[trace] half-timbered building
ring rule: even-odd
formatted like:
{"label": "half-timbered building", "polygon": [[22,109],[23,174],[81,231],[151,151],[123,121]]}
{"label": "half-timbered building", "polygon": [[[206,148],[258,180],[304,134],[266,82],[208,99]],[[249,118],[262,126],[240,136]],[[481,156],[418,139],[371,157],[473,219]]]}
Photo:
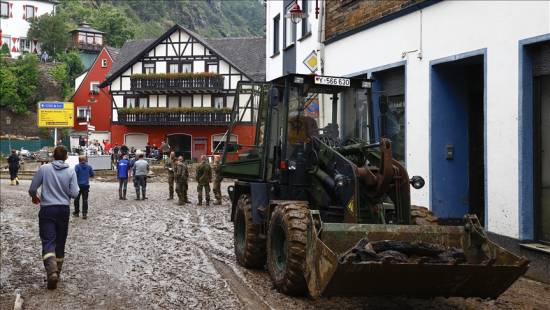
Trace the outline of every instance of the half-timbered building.
{"label": "half-timbered building", "polygon": [[[112,142],[143,149],[147,143],[159,145],[163,140],[168,141],[174,150],[188,159],[198,158],[202,155],[213,153],[225,139],[225,134],[230,121],[230,114],[235,98],[235,91],[239,81],[250,81],[265,80],[265,38],[236,38],[206,39],[179,25],[175,25],[164,34],[157,39],[129,41],[124,44],[117,59],[101,87],[109,86],[112,97]],[[252,126],[239,128],[230,140],[247,145],[248,140],[252,140],[253,130]]]}

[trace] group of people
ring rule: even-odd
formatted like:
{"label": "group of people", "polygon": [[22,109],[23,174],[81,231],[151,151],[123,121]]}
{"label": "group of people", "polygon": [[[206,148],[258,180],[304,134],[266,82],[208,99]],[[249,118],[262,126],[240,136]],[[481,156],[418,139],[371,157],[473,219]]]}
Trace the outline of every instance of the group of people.
{"label": "group of people", "polygon": [[116,163],[117,177],[119,184],[119,189],[118,191],[120,200],[127,200],[127,186],[129,178],[133,176],[133,180],[136,193],[136,200],[146,200],[147,198],[146,194],[147,178],[149,171],[149,163],[144,158],[144,153],[139,153],[136,161],[134,161],[129,159],[128,155],[124,154],[120,160]]}

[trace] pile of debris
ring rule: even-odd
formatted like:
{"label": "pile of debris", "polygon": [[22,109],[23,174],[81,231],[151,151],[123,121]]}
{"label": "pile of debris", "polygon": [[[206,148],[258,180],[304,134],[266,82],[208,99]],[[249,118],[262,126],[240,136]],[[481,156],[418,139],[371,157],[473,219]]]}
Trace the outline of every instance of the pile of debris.
{"label": "pile of debris", "polygon": [[463,250],[452,247],[446,248],[440,245],[422,242],[413,242],[390,240],[370,241],[366,238],[362,238],[355,246],[340,257],[340,264],[363,264],[371,262],[394,263],[417,263],[448,264],[453,265],[466,263],[466,257]]}

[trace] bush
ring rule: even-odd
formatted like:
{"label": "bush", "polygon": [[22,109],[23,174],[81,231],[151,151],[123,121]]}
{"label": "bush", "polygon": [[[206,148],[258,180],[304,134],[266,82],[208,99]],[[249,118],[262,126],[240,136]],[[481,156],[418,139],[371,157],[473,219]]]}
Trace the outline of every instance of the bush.
{"label": "bush", "polygon": [[54,78],[61,86],[62,88],[62,92],[63,96],[65,99],[69,97],[71,92],[71,87],[69,81],[69,74],[68,65],[64,63],[62,63],[50,69],[50,73]]}
{"label": "bush", "polygon": [[4,43],[1,48],[0,51],[0,57],[11,57],[10,49],[6,43]]}
{"label": "bush", "polygon": [[25,113],[28,109],[29,105],[34,104],[36,97],[36,90],[38,86],[38,60],[35,54],[28,54],[14,62],[4,60],[0,64],[0,106],[5,107],[16,113]]}
{"label": "bush", "polygon": [[72,84],[72,81],[81,74],[84,70],[84,65],[77,50],[73,50],[66,53],[58,54],[56,57],[57,60],[66,64],[68,72],[68,78],[69,84]]}

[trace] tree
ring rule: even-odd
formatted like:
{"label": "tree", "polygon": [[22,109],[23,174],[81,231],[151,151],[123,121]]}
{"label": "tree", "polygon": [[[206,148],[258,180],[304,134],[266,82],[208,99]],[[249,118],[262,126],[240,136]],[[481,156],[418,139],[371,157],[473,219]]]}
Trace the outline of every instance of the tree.
{"label": "tree", "polygon": [[62,54],[58,54],[56,58],[67,65],[69,84],[79,75],[83,72],[84,66],[81,59],[79,54],[77,50],[73,50]]}
{"label": "tree", "polygon": [[4,63],[0,66],[0,107],[6,107],[15,112],[20,113],[26,111],[26,107],[17,93],[17,78],[9,66]]}
{"label": "tree", "polygon": [[45,14],[32,21],[28,34],[29,37],[36,39],[41,43],[41,48],[51,55],[55,55],[65,50],[66,46],[69,41],[69,30],[66,22],[62,14],[53,15],[51,14]]}
{"label": "tree", "polygon": [[108,4],[102,4],[99,10],[94,11],[91,23],[93,27],[106,33],[106,40],[108,45],[120,47],[128,40],[134,38],[135,33],[135,29],[131,21],[120,9]]}
{"label": "tree", "polygon": [[36,95],[36,89],[38,85],[38,60],[35,54],[28,54],[15,62],[1,61],[0,66],[0,106],[8,108],[16,113],[23,113],[27,111],[28,105],[34,102]]}
{"label": "tree", "polygon": [[11,57],[10,49],[6,43],[4,43],[1,48],[0,53],[0,57]]}

